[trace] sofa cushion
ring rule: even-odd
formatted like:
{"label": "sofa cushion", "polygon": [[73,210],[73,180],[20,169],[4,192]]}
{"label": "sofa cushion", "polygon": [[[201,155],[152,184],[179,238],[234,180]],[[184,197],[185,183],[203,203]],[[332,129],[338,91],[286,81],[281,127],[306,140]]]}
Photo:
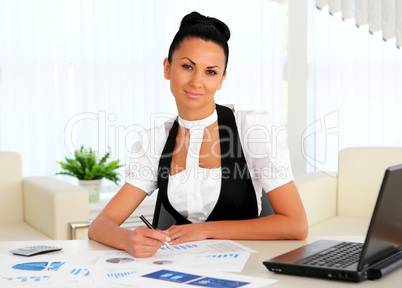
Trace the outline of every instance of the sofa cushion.
{"label": "sofa cushion", "polygon": [[402,163],[402,148],[369,147],[363,148],[350,148],[342,150],[339,154],[338,185],[338,204],[337,215],[342,216],[365,217],[371,217],[374,208],[385,171],[388,167]]}
{"label": "sofa cushion", "polygon": [[87,221],[89,216],[88,201],[88,191],[81,187],[70,183],[64,182],[52,177],[40,176],[34,177],[25,177],[23,180],[24,210],[24,218],[25,222],[55,240],[68,239],[68,222]]}
{"label": "sofa cushion", "polygon": [[51,240],[50,238],[39,232],[26,223],[22,221],[10,221],[6,223],[0,223],[0,241],[16,241],[47,240]]}
{"label": "sofa cushion", "polygon": [[370,218],[364,217],[354,217],[340,216],[336,216],[328,219],[319,223],[309,227],[309,236],[341,236],[366,236],[368,228],[370,222]]}
{"label": "sofa cushion", "polygon": [[0,222],[3,222],[15,220],[23,221],[23,212],[22,189],[21,159],[19,153],[9,152],[0,152]]}
{"label": "sofa cushion", "polygon": [[295,183],[297,187],[305,209],[309,226],[311,226],[329,218],[336,216],[336,212],[337,204],[336,206],[337,197],[336,193],[337,187],[337,181],[336,177],[331,176],[326,173],[315,173],[307,174],[295,177]]}

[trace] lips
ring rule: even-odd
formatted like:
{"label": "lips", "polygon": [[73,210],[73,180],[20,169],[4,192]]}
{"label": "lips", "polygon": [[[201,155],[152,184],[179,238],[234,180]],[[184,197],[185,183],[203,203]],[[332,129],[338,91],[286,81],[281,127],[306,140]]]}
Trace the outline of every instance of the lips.
{"label": "lips", "polygon": [[190,98],[195,99],[197,99],[201,97],[202,95],[201,93],[190,91],[185,90],[186,95]]}

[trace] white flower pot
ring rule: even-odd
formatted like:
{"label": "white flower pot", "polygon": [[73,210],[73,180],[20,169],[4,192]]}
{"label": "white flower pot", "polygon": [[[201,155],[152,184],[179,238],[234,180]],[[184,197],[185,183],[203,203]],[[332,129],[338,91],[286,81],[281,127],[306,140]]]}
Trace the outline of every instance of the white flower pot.
{"label": "white flower pot", "polygon": [[99,199],[100,191],[102,183],[102,179],[98,179],[96,180],[78,180],[80,186],[81,186],[88,190],[89,194],[89,199],[91,200],[95,200]]}

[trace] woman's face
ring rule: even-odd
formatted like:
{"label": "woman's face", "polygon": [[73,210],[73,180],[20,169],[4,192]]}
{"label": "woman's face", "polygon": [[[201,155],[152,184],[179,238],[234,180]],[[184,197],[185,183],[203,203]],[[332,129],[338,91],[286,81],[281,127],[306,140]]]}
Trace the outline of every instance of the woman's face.
{"label": "woman's face", "polygon": [[[226,73],[224,75],[225,63],[225,57],[223,49],[218,45],[211,41],[206,41],[199,38],[189,38],[183,40],[178,49],[173,52],[171,63],[166,58],[164,61],[164,75],[166,79],[170,80],[170,88],[175,98],[179,113],[182,117],[186,117],[186,120],[196,120],[191,118],[199,116],[207,117],[215,108],[214,96],[217,90],[221,89]],[[210,113],[208,115],[201,115],[206,113]]]}

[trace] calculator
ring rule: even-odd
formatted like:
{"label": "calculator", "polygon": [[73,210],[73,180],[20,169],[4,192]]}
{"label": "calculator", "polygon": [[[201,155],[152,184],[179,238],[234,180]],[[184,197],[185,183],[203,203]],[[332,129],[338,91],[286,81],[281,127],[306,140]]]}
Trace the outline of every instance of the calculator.
{"label": "calculator", "polygon": [[62,248],[60,247],[51,246],[43,245],[39,245],[35,246],[30,246],[16,249],[8,251],[10,252],[17,255],[27,256],[31,256],[50,252],[62,250]]}

